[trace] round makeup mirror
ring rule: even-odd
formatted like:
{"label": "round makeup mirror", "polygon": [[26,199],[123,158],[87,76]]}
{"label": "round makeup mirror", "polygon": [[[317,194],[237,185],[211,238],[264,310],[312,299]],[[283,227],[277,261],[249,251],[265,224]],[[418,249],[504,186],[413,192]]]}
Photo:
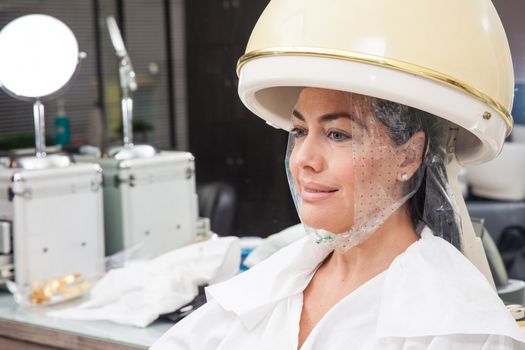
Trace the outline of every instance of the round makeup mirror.
{"label": "round makeup mirror", "polygon": [[44,108],[42,98],[58,95],[75,73],[80,58],[78,43],[72,31],[63,23],[57,19],[47,15],[32,14],[17,18],[6,25],[0,32],[0,86],[9,94],[18,99],[33,102],[34,106],[36,153],[37,158],[45,158]]}

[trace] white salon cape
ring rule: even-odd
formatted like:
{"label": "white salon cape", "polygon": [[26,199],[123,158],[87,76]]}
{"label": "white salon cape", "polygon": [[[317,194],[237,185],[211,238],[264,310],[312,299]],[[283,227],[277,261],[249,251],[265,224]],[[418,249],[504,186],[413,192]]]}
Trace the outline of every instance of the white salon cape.
{"label": "white salon cape", "polygon": [[[426,228],[422,233],[421,238],[395,259],[389,268],[349,294],[328,311],[311,332],[300,350],[380,349],[385,350],[451,350],[525,349],[525,337],[485,278],[458,250]],[[329,252],[305,237],[278,252],[253,268],[225,282],[207,288],[208,303],[174,326],[153,345],[152,350],[285,350],[297,350],[299,327],[304,291],[316,269]]]}

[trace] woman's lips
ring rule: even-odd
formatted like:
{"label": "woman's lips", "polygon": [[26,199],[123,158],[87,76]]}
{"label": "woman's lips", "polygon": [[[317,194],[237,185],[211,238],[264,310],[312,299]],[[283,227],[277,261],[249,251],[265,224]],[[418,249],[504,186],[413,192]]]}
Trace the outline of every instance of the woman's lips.
{"label": "woman's lips", "polygon": [[302,200],[306,202],[314,202],[323,200],[328,198],[338,191],[336,188],[332,188],[318,183],[311,182],[307,182],[302,185],[301,196]]}

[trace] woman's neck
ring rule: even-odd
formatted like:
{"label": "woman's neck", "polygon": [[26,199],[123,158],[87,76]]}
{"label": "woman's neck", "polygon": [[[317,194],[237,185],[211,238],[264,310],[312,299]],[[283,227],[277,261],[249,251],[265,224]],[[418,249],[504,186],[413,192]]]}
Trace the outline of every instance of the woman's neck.
{"label": "woman's neck", "polygon": [[352,248],[342,254],[336,250],[323,265],[330,270],[341,282],[346,283],[360,285],[388,268],[393,260],[404,251],[419,238],[412,225],[410,218],[406,212],[404,205],[396,211],[385,221],[383,225],[361,244]]}

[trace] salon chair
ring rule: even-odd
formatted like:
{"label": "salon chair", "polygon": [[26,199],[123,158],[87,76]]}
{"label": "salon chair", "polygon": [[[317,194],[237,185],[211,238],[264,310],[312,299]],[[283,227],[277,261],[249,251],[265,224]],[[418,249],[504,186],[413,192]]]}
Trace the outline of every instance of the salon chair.
{"label": "salon chair", "polygon": [[471,196],[467,202],[467,206],[470,216],[484,218],[484,224],[496,244],[501,254],[510,277],[518,279],[525,280],[525,202],[506,202],[483,199]]}
{"label": "salon chair", "polygon": [[232,235],[236,206],[236,193],[234,188],[229,184],[222,182],[212,182],[210,183],[205,183],[197,184],[197,190],[199,206],[199,215],[210,219],[211,230],[220,236]]}
{"label": "salon chair", "polygon": [[[501,203],[483,200],[466,202],[477,236],[481,237],[492,275],[500,297],[506,304],[525,304],[525,222],[525,206],[521,203]],[[483,217],[483,219],[476,219],[476,217]]]}

